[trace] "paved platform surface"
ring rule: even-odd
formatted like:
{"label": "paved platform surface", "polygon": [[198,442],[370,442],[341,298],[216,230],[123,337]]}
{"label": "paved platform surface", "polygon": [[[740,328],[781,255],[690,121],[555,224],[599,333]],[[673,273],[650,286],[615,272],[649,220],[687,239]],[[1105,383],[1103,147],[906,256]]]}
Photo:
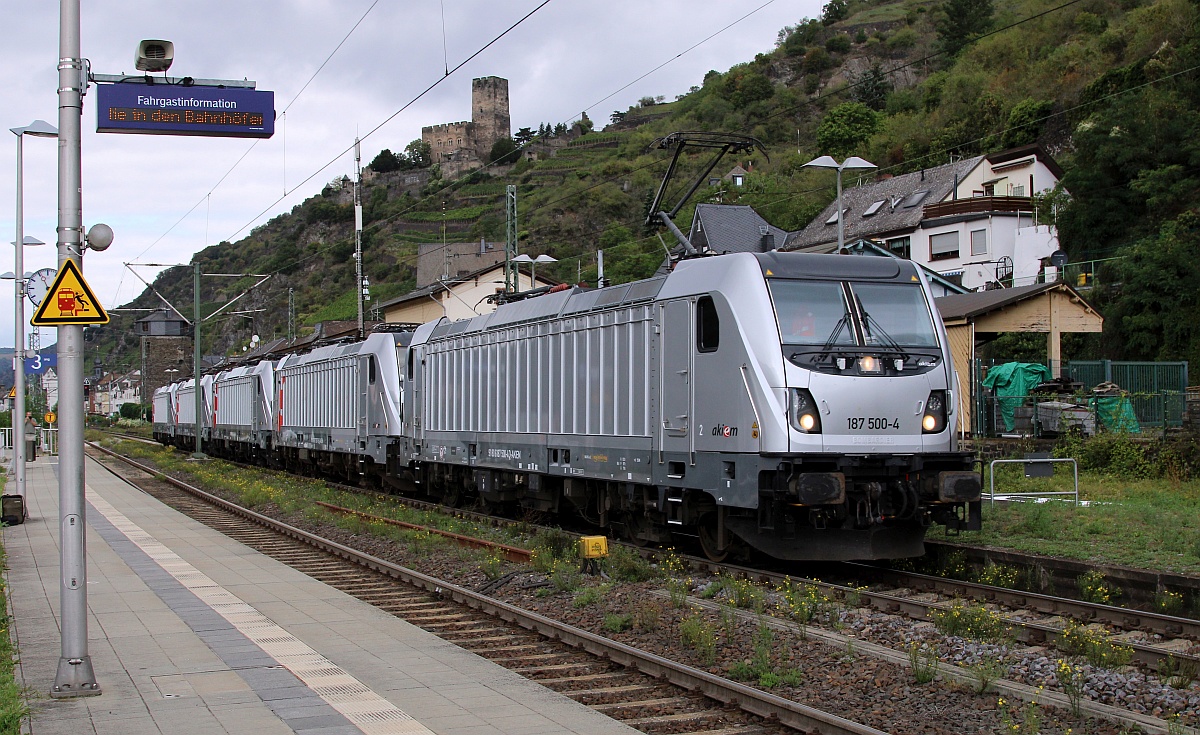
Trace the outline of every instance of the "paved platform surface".
{"label": "paved platform surface", "polygon": [[58,700],[49,698],[59,660],[59,553],[57,457],[40,457],[28,466],[28,521],[1,531],[7,553],[10,630],[20,649],[19,676],[30,692],[33,713],[28,730],[35,735],[210,735],[228,733],[336,735],[414,733],[465,735],[572,733],[599,735],[637,732],[583,706],[289,568],[182,515],[118,479],[90,459],[86,467],[89,652],[102,695]]}

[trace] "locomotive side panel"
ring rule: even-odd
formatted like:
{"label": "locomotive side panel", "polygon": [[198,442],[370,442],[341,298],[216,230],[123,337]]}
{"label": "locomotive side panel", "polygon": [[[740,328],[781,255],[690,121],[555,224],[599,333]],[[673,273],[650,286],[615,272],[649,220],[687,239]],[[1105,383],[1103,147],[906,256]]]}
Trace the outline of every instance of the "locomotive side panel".
{"label": "locomotive side panel", "polygon": [[174,427],[173,396],[175,389],[175,384],[156,389],[153,398],[153,435],[154,439],[164,444],[168,444],[174,436]]}
{"label": "locomotive side panel", "polygon": [[280,372],[280,394],[282,398],[280,432],[281,445],[326,450],[347,450],[352,449],[355,432],[355,410],[358,405],[358,356],[342,356],[330,359],[310,361],[283,368]]}
{"label": "locomotive side panel", "polygon": [[253,429],[255,408],[257,394],[254,376],[245,374],[217,380],[214,387],[214,426],[216,430],[234,432],[240,439],[245,439]]}
{"label": "locomotive side panel", "polygon": [[[465,333],[431,341],[423,350],[422,383],[428,397],[426,403],[425,446],[420,459],[523,471],[551,472],[567,475],[648,482],[649,408],[647,403],[650,359],[651,307],[644,304],[599,313],[583,314],[477,333]],[[574,449],[572,460],[565,463],[566,452]]]}

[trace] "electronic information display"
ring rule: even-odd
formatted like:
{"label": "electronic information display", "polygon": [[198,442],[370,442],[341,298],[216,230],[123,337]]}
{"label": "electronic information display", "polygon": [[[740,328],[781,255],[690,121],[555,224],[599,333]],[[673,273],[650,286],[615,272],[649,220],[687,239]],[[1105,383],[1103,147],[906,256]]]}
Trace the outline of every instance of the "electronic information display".
{"label": "electronic information display", "polygon": [[273,92],[239,88],[202,87],[161,84],[97,84],[97,132],[210,136],[252,138],[268,138],[273,135],[275,118]]}

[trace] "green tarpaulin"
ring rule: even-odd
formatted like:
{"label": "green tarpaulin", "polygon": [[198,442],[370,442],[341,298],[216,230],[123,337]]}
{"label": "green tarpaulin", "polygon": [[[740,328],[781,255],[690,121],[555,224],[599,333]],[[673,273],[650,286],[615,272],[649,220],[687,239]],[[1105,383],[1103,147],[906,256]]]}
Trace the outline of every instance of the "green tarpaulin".
{"label": "green tarpaulin", "polygon": [[1112,431],[1131,433],[1140,433],[1140,425],[1131,402],[1127,396],[1119,395],[1115,396],[1099,396],[1089,399],[1090,407],[1094,409],[1101,426]]}
{"label": "green tarpaulin", "polygon": [[1011,362],[992,367],[982,383],[985,388],[991,389],[998,398],[999,410],[1007,432],[1014,429],[1014,409],[1022,404],[1036,386],[1052,378],[1049,368],[1040,364]]}

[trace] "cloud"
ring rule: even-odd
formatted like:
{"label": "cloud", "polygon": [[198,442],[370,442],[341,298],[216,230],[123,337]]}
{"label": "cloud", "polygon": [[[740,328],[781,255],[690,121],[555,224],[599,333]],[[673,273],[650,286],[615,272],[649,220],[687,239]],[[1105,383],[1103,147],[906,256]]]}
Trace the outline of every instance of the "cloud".
{"label": "cloud", "polygon": [[[219,187],[213,188],[253,142],[235,139],[96,134],[94,93],[86,98],[82,124],[84,223],[107,222],[117,235],[110,250],[85,256],[84,275],[108,309],[130,300],[141,291],[141,283],[125,271],[124,261],[186,263],[203,246],[241,235],[317,192],[331,179],[354,170],[351,154],[338,154],[380,123],[530,10],[540,0],[444,0],[445,40],[442,31],[442,4],[433,0],[379,2],[278,123],[275,137],[257,145]],[[771,48],[779,28],[820,13],[819,1],[776,0],[733,28],[601,104],[596,102],[763,3],[722,0],[614,0],[605,3],[555,0],[363,142],[364,165],[383,147],[399,150],[418,136],[422,125],[469,119],[470,78],[491,75],[509,78],[513,127],[536,127],[543,122],[570,122],[584,110],[601,125],[612,110],[624,109],[646,95],[674,96],[699,83],[708,69],[724,70]],[[96,73],[133,72],[136,41],[145,38],[169,39],[176,44],[172,75],[253,80],[275,93],[277,112],[282,112],[374,0],[241,0],[177,0],[169,4],[144,0],[88,0],[82,8],[82,49]],[[40,117],[56,124],[58,3],[33,3],[5,16],[10,32],[0,54],[0,105],[11,128]],[[25,141],[25,232],[50,242],[55,238],[56,184],[55,145],[46,141]],[[13,233],[14,175],[14,145],[0,146],[0,229]],[[56,265],[52,247],[27,250],[28,266]],[[0,344],[12,344],[12,312],[0,310]],[[332,161],[331,165],[304,185],[301,181]]]}

